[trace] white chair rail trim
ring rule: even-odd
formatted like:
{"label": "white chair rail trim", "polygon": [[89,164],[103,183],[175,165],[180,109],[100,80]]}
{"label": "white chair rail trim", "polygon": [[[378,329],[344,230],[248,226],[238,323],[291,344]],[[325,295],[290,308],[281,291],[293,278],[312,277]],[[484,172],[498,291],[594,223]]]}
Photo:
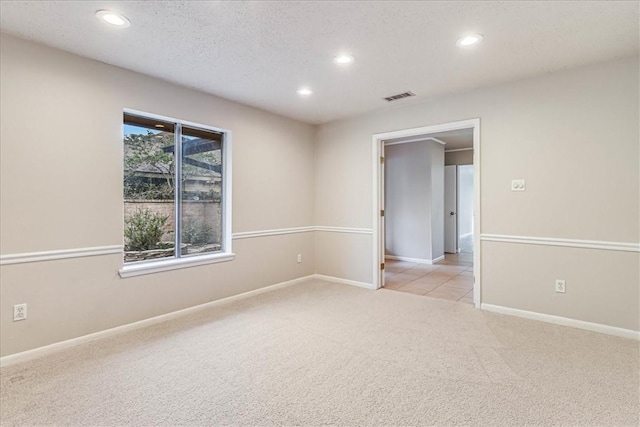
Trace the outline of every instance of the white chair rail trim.
{"label": "white chair rail trim", "polygon": [[286,228],[280,229],[264,230],[243,232],[233,233],[233,240],[259,237],[280,235],[302,233],[311,232],[315,231],[315,227],[311,226],[307,226],[305,227]]}
{"label": "white chair rail trim", "polygon": [[[105,246],[78,248],[26,253],[4,254],[0,256],[0,265],[7,265],[47,261],[105,255],[122,254],[124,249],[123,245],[111,245]],[[337,227],[315,226],[300,227],[254,231],[233,233],[233,240],[272,236],[320,231],[327,232],[366,234],[372,234],[372,229],[360,228]]]}
{"label": "white chair rail trim", "polygon": [[342,233],[365,234],[373,234],[373,230],[369,228],[358,228],[342,227],[320,226],[316,226],[314,231],[333,232]]}
{"label": "white chair rail trim", "polygon": [[318,231],[343,233],[366,234],[372,234],[372,229],[364,228],[336,227],[322,226],[309,226],[305,227],[289,228],[280,229],[266,230],[243,232],[233,233],[233,240],[260,237],[279,235],[287,234],[302,233]]}
{"label": "white chair rail trim", "polygon": [[123,250],[123,245],[112,245],[105,246],[78,248],[37,252],[9,254],[0,255],[0,265],[6,265],[57,260],[63,259],[87,257],[93,256],[104,255],[122,254]]}
{"label": "white chair rail trim", "polygon": [[486,234],[481,234],[480,241],[511,243],[537,245],[567,247],[615,251],[636,252],[640,252],[640,243],[603,241],[571,239],[540,237],[518,236],[508,235]]}

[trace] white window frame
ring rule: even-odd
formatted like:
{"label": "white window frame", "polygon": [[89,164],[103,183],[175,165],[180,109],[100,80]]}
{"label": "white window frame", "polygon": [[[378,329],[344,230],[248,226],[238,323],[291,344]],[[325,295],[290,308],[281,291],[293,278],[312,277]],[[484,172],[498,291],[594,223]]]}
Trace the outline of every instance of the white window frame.
{"label": "white window frame", "polygon": [[[198,129],[207,130],[223,134],[222,145],[222,228],[222,251],[213,254],[193,255],[186,257],[175,257],[163,259],[142,261],[124,264],[119,271],[120,277],[125,278],[209,264],[230,261],[234,259],[235,255],[232,250],[232,131],[207,125],[131,109],[124,109],[123,114],[129,114],[174,123],[180,126],[186,126]],[[180,172],[178,167],[175,172],[178,177]]]}

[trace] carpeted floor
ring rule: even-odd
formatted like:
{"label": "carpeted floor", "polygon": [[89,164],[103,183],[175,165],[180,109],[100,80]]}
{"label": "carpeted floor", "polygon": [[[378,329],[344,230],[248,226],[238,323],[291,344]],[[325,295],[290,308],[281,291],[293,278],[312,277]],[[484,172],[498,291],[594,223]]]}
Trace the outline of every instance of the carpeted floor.
{"label": "carpeted floor", "polygon": [[479,311],[468,305],[386,290],[372,291],[318,281],[312,281],[199,312],[179,319],[84,345],[41,359],[1,369],[1,421],[3,425],[475,425],[639,425],[639,344],[635,341]]}

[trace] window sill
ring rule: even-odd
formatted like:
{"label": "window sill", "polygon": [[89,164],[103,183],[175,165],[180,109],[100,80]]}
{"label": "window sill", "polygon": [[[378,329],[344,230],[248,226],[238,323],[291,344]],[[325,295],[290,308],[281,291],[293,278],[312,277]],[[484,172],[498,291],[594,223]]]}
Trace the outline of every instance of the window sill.
{"label": "window sill", "polygon": [[150,261],[145,261],[133,264],[126,265],[118,271],[121,278],[126,278],[185,268],[215,263],[231,261],[235,258],[235,253],[219,253],[215,254],[181,258],[174,258],[166,260]]}

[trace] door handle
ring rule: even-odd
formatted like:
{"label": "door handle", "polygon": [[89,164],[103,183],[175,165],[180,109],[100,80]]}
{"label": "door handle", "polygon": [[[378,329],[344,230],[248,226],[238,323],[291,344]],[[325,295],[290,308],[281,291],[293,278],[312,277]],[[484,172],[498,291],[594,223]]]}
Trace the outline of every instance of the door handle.
{"label": "door handle", "polygon": [[455,215],[455,212],[451,211],[450,214],[451,216]]}

